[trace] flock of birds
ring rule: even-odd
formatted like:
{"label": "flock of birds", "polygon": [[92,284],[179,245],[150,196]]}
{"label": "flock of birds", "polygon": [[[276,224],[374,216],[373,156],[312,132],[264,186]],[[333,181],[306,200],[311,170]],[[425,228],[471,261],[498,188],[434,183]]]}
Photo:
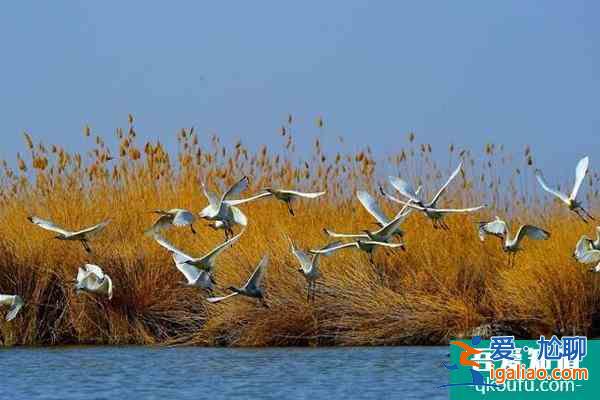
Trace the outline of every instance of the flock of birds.
{"label": "flock of birds", "polygon": [[[206,300],[211,303],[217,303],[238,295],[256,299],[267,308],[262,282],[268,265],[268,255],[264,256],[246,282],[240,287],[231,286],[227,288],[231,293],[223,296],[212,296],[216,285],[214,276],[219,254],[234,245],[243,234],[248,223],[248,219],[238,206],[263,198],[271,197],[285,204],[290,214],[294,215],[293,202],[300,199],[314,199],[323,196],[325,192],[308,193],[292,190],[267,188],[255,195],[245,198],[238,198],[242,192],[248,188],[248,177],[243,177],[219,196],[202,185],[203,192],[209,204],[196,215],[186,209],[154,210],[159,217],[147,232],[157,243],[171,253],[176,267],[185,278],[184,285],[207,290],[209,295]],[[389,177],[390,184],[405,200],[400,200],[379,187],[382,197],[403,206],[393,218],[389,218],[382,210],[376,200],[368,192],[360,190],[356,193],[358,200],[374,219],[378,229],[352,233],[340,233],[327,229],[323,230],[329,237],[348,241],[332,241],[320,249],[304,250],[297,248],[289,237],[291,251],[298,261],[299,270],[307,280],[307,301],[314,300],[317,281],[321,275],[319,264],[321,255],[329,255],[342,249],[354,248],[367,253],[372,263],[374,250],[378,248],[405,249],[401,240],[404,234],[400,227],[412,211],[422,212],[432,222],[435,229],[450,229],[443,218],[449,214],[477,212],[487,205],[465,208],[442,208],[436,205],[450,184],[461,171],[462,162],[453,172],[431,200],[427,201],[420,196],[421,187],[413,189],[408,182],[398,177]],[[162,232],[171,227],[187,227],[195,234],[194,224],[198,218],[208,220],[211,228],[224,231],[225,241],[203,256],[195,257],[176,247],[162,236]],[[551,234],[545,230],[529,224],[521,225],[516,234],[511,237],[508,224],[498,217],[492,220],[477,223],[480,240],[492,235],[501,239],[503,251],[509,255],[509,265],[513,265],[517,252],[521,250],[521,243],[525,237],[535,240],[547,240]],[[589,158],[584,156],[577,165],[573,189],[569,195],[548,186],[541,172],[536,169],[536,178],[543,189],[563,202],[573,212],[586,223],[594,218],[576,198],[588,170]],[[113,299],[113,284],[111,279],[98,265],[87,264],[79,268],[74,284],[76,292],[86,292]],[[79,241],[88,253],[92,252],[90,240],[108,225],[109,220],[78,231],[70,231],[60,227],[50,221],[32,215],[28,220],[40,228],[53,232],[58,240]],[[574,256],[580,263],[599,263],[589,271],[600,272],[600,226],[595,241],[584,235],[577,243]],[[7,321],[13,320],[25,303],[21,296],[0,294],[0,304],[11,307],[6,316]],[[233,229],[237,226],[242,227],[237,236]]]}

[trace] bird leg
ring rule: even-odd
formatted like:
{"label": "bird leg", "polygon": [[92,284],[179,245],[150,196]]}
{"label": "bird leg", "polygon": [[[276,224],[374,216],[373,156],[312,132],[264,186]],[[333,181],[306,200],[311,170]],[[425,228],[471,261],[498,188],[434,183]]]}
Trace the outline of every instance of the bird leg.
{"label": "bird leg", "polygon": [[592,219],[590,220],[595,220],[595,219],[587,210],[582,207],[580,207],[580,210],[584,213],[586,214],[587,218]]}
{"label": "bird leg", "polygon": [[573,211],[583,222],[587,224],[588,222],[586,218],[579,212],[580,208],[576,208],[578,209],[573,209]]}
{"label": "bird leg", "polygon": [[190,228],[192,233],[195,234],[196,234],[196,230],[194,229],[193,224],[190,224]]}
{"label": "bird leg", "polygon": [[293,216],[295,216],[294,211],[292,207],[291,202],[286,202],[289,213]]}
{"label": "bird leg", "polygon": [[82,240],[81,242],[86,252],[91,253],[92,251],[87,240]]}

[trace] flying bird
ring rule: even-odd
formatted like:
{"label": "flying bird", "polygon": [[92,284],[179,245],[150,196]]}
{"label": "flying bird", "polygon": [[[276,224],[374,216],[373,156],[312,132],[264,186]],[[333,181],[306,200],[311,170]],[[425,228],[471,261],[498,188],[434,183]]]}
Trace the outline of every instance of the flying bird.
{"label": "flying bird", "polygon": [[450,184],[460,172],[462,167],[462,161],[457,168],[452,173],[447,180],[429,202],[427,202],[418,196],[418,190],[414,190],[409,183],[398,177],[389,176],[389,180],[392,186],[403,196],[410,201],[402,201],[387,193],[380,186],[380,192],[388,199],[399,204],[415,209],[424,213],[428,218],[432,220],[434,228],[449,229],[448,225],[443,221],[443,217],[447,214],[458,213],[466,213],[478,211],[485,207],[485,205],[474,207],[458,209],[440,208],[436,205],[440,198],[445,192]]}
{"label": "flying bird", "polygon": [[405,247],[403,243],[393,243],[381,242],[369,240],[358,239],[358,240],[351,242],[336,245],[329,247],[328,245],[326,248],[309,250],[311,254],[329,254],[335,252],[342,249],[351,248],[355,248],[365,252],[369,255],[369,259],[372,264],[374,262],[373,257],[373,252],[376,247],[395,248],[400,248],[405,251]]}
{"label": "flying bird", "polygon": [[567,205],[568,209],[575,213],[581,219],[586,223],[588,222],[587,218],[594,220],[594,217],[582,206],[580,201],[577,200],[577,196],[582,183],[587,173],[589,164],[589,157],[586,156],[579,161],[576,167],[575,176],[575,181],[570,196],[558,190],[549,187],[544,178],[541,170],[538,169],[534,172],[539,183],[544,190],[554,196]]}
{"label": "flying bird", "polygon": [[228,288],[233,293],[220,297],[213,297],[207,298],[207,301],[211,303],[217,303],[232,297],[239,295],[258,299],[264,307],[269,308],[264,299],[264,290],[261,286],[261,284],[265,274],[268,262],[268,256],[265,255],[260,262],[253,273],[244,285],[239,288],[232,286]]}
{"label": "flying bird", "polygon": [[54,224],[53,222],[39,218],[35,216],[30,216],[27,220],[44,229],[45,229],[59,234],[54,239],[65,240],[80,241],[85,249],[89,254],[92,251],[89,244],[90,237],[92,237],[101,231],[108,225],[109,221],[105,221],[91,227],[76,231],[69,231]]}
{"label": "flying bird", "polygon": [[327,229],[323,230],[328,236],[336,238],[350,238],[378,242],[388,243],[392,237],[400,232],[400,226],[411,212],[405,211],[406,205],[396,216],[393,220],[390,221],[381,228],[375,231],[364,230],[362,234],[345,234],[337,233]]}
{"label": "flying bird", "polygon": [[76,292],[83,291],[95,294],[103,295],[107,296],[110,301],[113,296],[113,284],[111,278],[106,274],[103,271],[99,266],[92,264],[85,264],[84,266],[79,268],[75,283],[75,288]]}
{"label": "flying bird", "polygon": [[[382,228],[389,224],[392,220],[382,211],[378,203],[369,193],[365,191],[359,190],[356,194],[359,200],[362,205],[375,219],[378,226]],[[401,237],[405,234],[399,227],[393,232],[393,235]],[[410,212],[405,205],[400,211],[397,216],[403,212],[410,213]],[[417,195],[419,193],[421,188],[419,187],[416,191]]]}
{"label": "flying bird", "polygon": [[200,211],[199,216],[204,219],[211,221],[209,225],[214,229],[224,229],[226,240],[234,235],[232,227],[237,224],[243,227],[247,226],[247,217],[243,214],[241,210],[231,203],[231,197],[236,196],[247,188],[248,184],[248,178],[244,176],[224,192],[220,197],[213,192],[207,189],[204,183],[201,183],[203,192],[209,203],[205,208]]}
{"label": "flying bird", "polygon": [[175,208],[177,209],[163,210],[155,210],[151,212],[160,215],[151,228],[146,231],[148,233],[154,233],[173,226],[178,227],[189,226],[194,235],[196,232],[193,225],[196,219],[193,213],[187,210]]}
{"label": "flying bird", "polygon": [[267,197],[272,196],[278,200],[286,204],[289,212],[293,217],[295,214],[292,205],[293,202],[299,199],[315,199],[325,194],[325,191],[319,192],[302,192],[294,190],[265,188],[263,192],[245,199],[235,200],[228,202],[233,205],[237,205]]}
{"label": "flying bird", "polygon": [[22,307],[23,307],[24,303],[23,299],[18,295],[12,295],[0,294],[0,305],[9,306],[9,310],[5,317],[6,321],[10,321],[14,319]]}
{"label": "flying bird", "polygon": [[[598,264],[594,267],[590,268],[589,272],[600,272],[600,234],[599,232],[596,241],[593,241],[586,236],[582,236],[577,243],[574,253],[574,256],[578,262],[583,264],[596,263]],[[600,227],[596,229],[600,232]]]}
{"label": "flying bird", "polygon": [[208,290],[210,292],[213,290],[216,283],[213,276],[216,266],[216,260],[219,254],[231,246],[240,238],[244,231],[242,231],[236,236],[220,244],[204,256],[197,258],[189,255],[176,247],[158,234],[153,235],[157,243],[172,253],[173,259],[177,268],[184,276],[187,280],[183,284],[187,286],[196,287]]}
{"label": "flying bird", "polygon": [[[316,281],[322,276],[319,267],[321,254],[310,254],[300,249],[296,248],[292,240],[288,238],[291,247],[291,251],[298,261],[300,265],[299,271],[305,278],[307,282],[307,302],[310,302],[311,298],[314,302],[316,289]],[[325,250],[332,247],[340,245],[342,242],[333,242],[322,248],[321,250]]]}
{"label": "flying bird", "polygon": [[546,240],[550,238],[550,233],[542,229],[532,225],[522,225],[517,232],[517,233],[512,239],[510,236],[508,224],[496,216],[495,220],[484,222],[479,222],[478,232],[480,240],[484,242],[486,235],[491,235],[500,238],[502,241],[502,249],[509,255],[509,265],[514,265],[516,253],[521,250],[520,243],[526,237],[536,240]]}

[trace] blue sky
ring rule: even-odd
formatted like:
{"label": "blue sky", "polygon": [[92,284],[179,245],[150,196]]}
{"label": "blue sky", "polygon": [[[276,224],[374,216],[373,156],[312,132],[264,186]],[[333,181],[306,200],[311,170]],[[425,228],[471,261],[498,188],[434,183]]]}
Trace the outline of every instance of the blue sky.
{"label": "blue sky", "polygon": [[67,143],[70,149],[83,148],[82,127],[88,122],[96,132],[111,136],[116,126],[125,126],[127,112],[135,114],[139,133],[174,145],[176,130],[193,125],[202,135],[217,133],[228,142],[239,138],[251,145],[280,143],[276,132],[288,113],[295,115],[296,135],[311,138],[318,134],[314,118],[322,114],[327,125],[322,133],[332,148],[338,135],[344,135],[349,149],[369,142],[379,154],[392,153],[404,143],[407,132],[415,131],[419,139],[444,147],[451,142],[479,149],[488,141],[501,142],[518,151],[532,143],[538,163],[549,165],[563,159],[571,167],[582,153],[592,153],[600,147],[600,5],[596,2],[511,1],[419,2],[316,1],[206,2],[111,1],[93,2],[43,2],[22,1],[6,3],[0,16],[1,65],[0,124],[4,139],[0,157],[11,158],[23,147],[21,134],[24,129],[45,142]]}

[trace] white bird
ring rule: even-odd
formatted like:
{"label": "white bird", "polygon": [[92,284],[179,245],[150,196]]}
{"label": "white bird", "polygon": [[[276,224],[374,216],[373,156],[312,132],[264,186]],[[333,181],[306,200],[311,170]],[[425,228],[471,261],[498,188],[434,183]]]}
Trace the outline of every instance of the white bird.
{"label": "white bird", "polygon": [[231,202],[231,197],[237,195],[247,188],[248,184],[248,178],[244,176],[219,197],[213,192],[207,189],[203,182],[202,189],[209,203],[199,214],[200,217],[213,222],[210,226],[214,229],[224,229],[225,233],[226,239],[233,235],[233,231],[232,227],[236,224],[246,227],[248,222],[247,218],[237,206]]}
{"label": "white bird", "polygon": [[178,227],[189,226],[194,235],[196,232],[193,225],[196,219],[193,213],[187,210],[175,208],[176,209],[164,210],[157,209],[151,212],[160,215],[151,228],[147,230],[147,233],[155,233],[172,226]]}
{"label": "white bird", "polygon": [[5,317],[6,321],[10,321],[14,319],[22,307],[23,307],[24,303],[23,299],[18,295],[12,295],[0,294],[0,305],[9,306],[11,307]]}
{"label": "white bird", "polygon": [[376,242],[381,242],[388,243],[394,235],[396,235],[401,225],[405,220],[409,214],[409,212],[405,212],[403,208],[396,217],[381,228],[375,231],[364,230],[362,234],[340,234],[324,228],[324,232],[331,237],[338,238],[347,238],[358,239]]}
{"label": "white bird", "polygon": [[490,235],[495,236],[503,240],[503,251],[507,252],[509,256],[509,264],[514,264],[514,260],[517,252],[521,250],[520,243],[526,237],[536,240],[546,240],[550,238],[550,233],[542,229],[532,225],[522,225],[517,232],[517,234],[512,239],[510,236],[508,224],[496,216],[495,220],[484,222],[479,222],[478,232],[481,241],[485,241],[485,236]]}
{"label": "white bird", "polygon": [[590,268],[589,272],[600,272],[600,248],[597,247],[593,241],[586,236],[582,236],[577,243],[574,255],[578,262],[583,264],[594,263],[598,264],[594,267]]}
{"label": "white bird", "polygon": [[359,239],[352,242],[330,246],[320,249],[316,249],[310,250],[310,253],[315,254],[328,254],[342,249],[349,248],[356,248],[365,252],[369,255],[369,259],[372,264],[373,262],[373,252],[376,247],[397,248],[405,249],[404,243],[393,243],[381,242],[370,240]]}
{"label": "white bird", "polygon": [[106,295],[110,301],[113,296],[113,284],[111,278],[106,274],[103,271],[99,266],[91,264],[86,264],[82,267],[79,267],[75,285],[76,292],[83,291],[96,294]]}
{"label": "white bird", "polygon": [[[316,281],[322,276],[319,267],[321,254],[309,254],[302,250],[296,248],[292,240],[288,238],[291,248],[292,253],[299,262],[300,266],[298,270],[305,278],[307,282],[307,301],[310,301],[312,293],[312,298],[314,301],[316,289]],[[329,244],[320,250],[324,250],[341,244],[341,242],[335,242]]]}
{"label": "white bird", "polygon": [[553,189],[548,186],[542,174],[541,170],[537,169],[535,170],[536,177],[539,183],[544,190],[557,198],[567,205],[569,209],[577,214],[584,222],[588,223],[586,217],[594,220],[594,217],[586,210],[582,207],[581,202],[577,200],[577,196],[582,183],[587,173],[589,164],[589,157],[586,156],[579,161],[576,167],[575,180],[573,188],[570,195],[567,195],[556,189]]}
{"label": "white bird", "polygon": [[176,247],[158,234],[153,235],[157,243],[172,253],[174,261],[178,270],[183,274],[187,281],[183,284],[187,286],[196,287],[208,290],[209,292],[213,290],[215,282],[213,275],[216,268],[216,260],[220,253],[231,246],[240,238],[244,231],[242,231],[236,236],[222,243],[205,255],[198,258],[192,257]]}
{"label": "white bird", "polygon": [[434,228],[440,227],[444,229],[449,229],[448,225],[442,219],[446,214],[455,213],[465,213],[478,211],[486,206],[484,205],[476,207],[458,209],[438,208],[437,203],[440,198],[445,192],[450,184],[460,172],[462,167],[462,161],[457,168],[452,173],[447,180],[428,203],[418,196],[418,191],[413,190],[409,183],[398,177],[389,177],[389,180],[392,185],[402,196],[406,197],[410,201],[406,202],[402,201],[387,193],[380,187],[381,193],[391,201],[404,205],[423,212],[426,216],[432,220]]}
{"label": "white bird", "polygon": [[89,239],[104,229],[108,225],[109,221],[105,221],[91,227],[76,231],[69,231],[62,228],[47,220],[44,220],[35,216],[30,216],[27,220],[42,228],[59,234],[54,238],[61,240],[67,240],[80,241],[87,252],[91,252],[91,249],[89,245]]}
{"label": "white bird", "polygon": [[278,200],[286,204],[289,212],[293,217],[295,214],[291,204],[298,199],[315,199],[325,194],[325,191],[319,192],[302,192],[294,190],[265,188],[263,192],[245,199],[235,200],[228,202],[233,205],[237,205],[267,197],[272,196]]}
{"label": "white bird", "polygon": [[253,273],[247,281],[240,289],[232,286],[228,288],[233,293],[220,297],[213,297],[207,298],[207,301],[211,303],[217,303],[229,298],[239,295],[258,299],[263,306],[269,308],[264,299],[264,290],[261,286],[261,284],[265,274],[268,262],[268,256],[265,255],[260,262]]}

